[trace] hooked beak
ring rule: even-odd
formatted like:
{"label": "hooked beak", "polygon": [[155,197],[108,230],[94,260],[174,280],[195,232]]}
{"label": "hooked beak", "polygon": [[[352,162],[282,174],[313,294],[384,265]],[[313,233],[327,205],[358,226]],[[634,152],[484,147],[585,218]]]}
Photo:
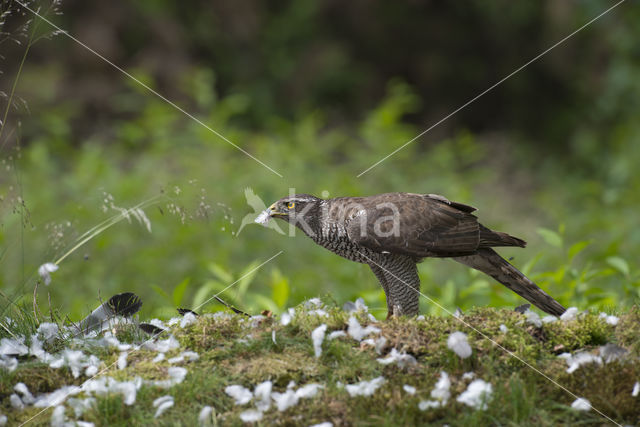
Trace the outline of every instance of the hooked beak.
{"label": "hooked beak", "polygon": [[289,214],[282,212],[281,213],[278,209],[277,211],[276,203],[273,203],[268,209],[269,215],[270,217],[279,216],[285,216]]}

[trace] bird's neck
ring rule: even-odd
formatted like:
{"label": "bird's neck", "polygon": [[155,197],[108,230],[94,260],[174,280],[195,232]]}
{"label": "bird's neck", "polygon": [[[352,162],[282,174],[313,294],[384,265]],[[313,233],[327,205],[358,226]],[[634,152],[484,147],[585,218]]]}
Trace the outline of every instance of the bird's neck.
{"label": "bird's neck", "polygon": [[336,221],[332,216],[330,211],[331,205],[329,200],[320,200],[306,213],[305,217],[306,227],[299,223],[296,224],[305,234],[317,243],[322,244],[323,241],[338,238],[346,235],[346,231],[344,222]]}

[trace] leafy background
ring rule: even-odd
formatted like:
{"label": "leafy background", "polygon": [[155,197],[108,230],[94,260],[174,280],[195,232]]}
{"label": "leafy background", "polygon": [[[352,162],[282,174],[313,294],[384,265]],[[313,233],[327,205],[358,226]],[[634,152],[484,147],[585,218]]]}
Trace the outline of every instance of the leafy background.
{"label": "leafy background", "polygon": [[[63,2],[29,1],[53,21],[283,175],[278,177],[104,62],[10,1],[2,3],[2,112],[0,197],[0,307],[31,303],[39,265],[65,255],[85,232],[127,208],[143,203],[152,231],[133,217],[109,227],[62,260],[50,286],[36,288],[39,308],[77,320],[115,292],[132,291],[144,298],[142,316],[169,316],[177,306],[195,307],[282,250],[282,254],[220,295],[245,311],[280,310],[313,296],[330,295],[338,304],[363,296],[378,318],[386,314],[384,296],[368,268],[340,259],[302,236],[288,237],[251,224],[237,234],[243,216],[254,211],[245,203],[245,188],[250,187],[268,204],[290,192],[356,196],[392,191],[435,193],[476,206],[482,223],[528,240],[529,248],[500,251],[565,305],[602,309],[631,306],[640,298],[638,203],[640,199],[640,48],[640,4],[625,3],[361,177],[359,173],[613,4],[603,1],[479,2],[439,3],[423,0],[402,3],[301,0],[269,4],[261,1],[225,2],[144,0],[135,2]],[[482,305],[515,306],[523,301],[493,281],[449,260],[427,260],[420,265],[422,291],[449,309]],[[423,299],[422,312],[440,313],[440,308]],[[214,301],[205,310],[222,309]]]}

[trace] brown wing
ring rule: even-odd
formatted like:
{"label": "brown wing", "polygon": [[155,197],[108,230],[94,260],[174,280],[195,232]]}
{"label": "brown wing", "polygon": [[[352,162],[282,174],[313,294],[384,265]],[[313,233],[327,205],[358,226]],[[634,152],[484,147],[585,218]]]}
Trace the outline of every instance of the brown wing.
{"label": "brown wing", "polygon": [[379,252],[399,253],[416,257],[446,257],[472,254],[478,249],[480,238],[479,225],[475,216],[469,213],[475,208],[451,202],[441,196],[406,193],[390,193],[361,199],[364,209],[347,223],[347,232],[350,239],[356,243]]}

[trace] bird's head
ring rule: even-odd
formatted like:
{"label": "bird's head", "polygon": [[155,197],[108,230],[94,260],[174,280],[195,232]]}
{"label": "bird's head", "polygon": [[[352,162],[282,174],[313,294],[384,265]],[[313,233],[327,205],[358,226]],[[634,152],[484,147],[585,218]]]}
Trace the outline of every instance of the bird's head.
{"label": "bird's head", "polygon": [[300,194],[298,195],[283,197],[271,205],[268,209],[269,217],[279,218],[291,223],[301,222],[306,220],[307,215],[315,211],[315,208],[319,206],[320,199],[314,196],[306,194]]}

